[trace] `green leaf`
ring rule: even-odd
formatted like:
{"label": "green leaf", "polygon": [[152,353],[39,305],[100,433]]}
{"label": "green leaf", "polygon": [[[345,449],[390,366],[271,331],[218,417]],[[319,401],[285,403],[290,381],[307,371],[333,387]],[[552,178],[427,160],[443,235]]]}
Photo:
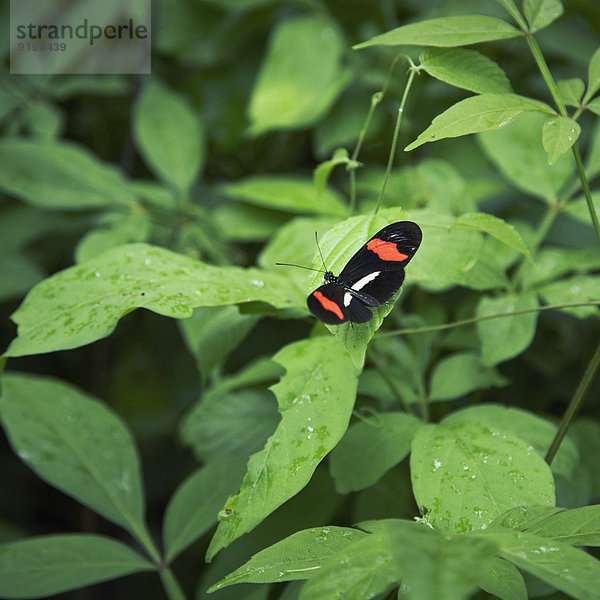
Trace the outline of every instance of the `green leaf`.
{"label": "green leaf", "polygon": [[219,232],[222,239],[228,240],[257,242],[268,239],[284,225],[289,215],[269,209],[237,202],[220,203],[212,212],[211,216],[215,227]]}
{"label": "green leaf", "polygon": [[121,206],[133,206],[136,201],[125,179],[115,167],[103,163],[88,151],[70,142],[58,141],[34,141],[12,137],[4,137],[0,142],[0,187],[6,194],[15,196],[35,206],[55,210],[74,210],[79,211],[97,208]]}
{"label": "green leaf", "polygon": [[12,447],[27,465],[48,483],[68,494],[108,519],[120,525],[139,538],[145,536],[143,493],[138,455],[131,434],[122,421],[105,406],[71,386],[57,380],[37,376],[5,375],[2,379],[2,395],[0,399],[0,414]]}
{"label": "green leaf", "polygon": [[502,600],[527,600],[528,596],[526,586],[522,576],[518,570],[510,563],[500,558],[496,558],[487,569],[481,572],[479,576],[478,586],[491,595],[496,596]]}
{"label": "green leaf", "polygon": [[548,163],[548,157],[542,146],[541,139],[542,124],[547,120],[545,116],[535,113],[530,113],[522,116],[517,124],[498,131],[479,134],[478,139],[487,155],[511,183],[524,192],[543,199],[550,203],[555,202],[559,192],[570,180],[574,172],[574,162],[571,155],[562,156],[552,167]]}
{"label": "green leaf", "polygon": [[351,160],[349,157],[347,150],[343,148],[339,148],[334,153],[332,159],[323,162],[316,167],[313,174],[313,179],[318,198],[326,188],[328,178],[332,170],[338,165],[343,164],[355,166],[360,164]]}
{"label": "green leaf", "polygon": [[545,519],[552,515],[565,510],[559,507],[537,506],[518,506],[508,510],[500,515],[490,523],[489,530],[502,529],[512,529],[520,531],[526,531],[529,526]]}
{"label": "green leaf", "polygon": [[593,600],[598,598],[598,581],[600,581],[600,562],[582,550],[551,540],[535,535],[513,531],[489,531],[477,536],[497,543],[500,549],[500,555],[520,569],[528,572],[556,588],[579,600]]}
{"label": "green leaf", "polygon": [[428,48],[419,56],[420,67],[433,77],[451,85],[477,93],[511,93],[512,89],[509,81],[504,72],[497,63],[476,51],[459,48],[451,49]]}
{"label": "green leaf", "polygon": [[516,5],[514,1],[515,0],[496,0],[508,13],[509,15],[513,16],[519,14],[519,10]]}
{"label": "green leaf", "polygon": [[531,33],[535,32],[546,27],[562,15],[564,10],[561,0],[524,0],[523,7],[525,16],[529,25]]}
{"label": "green leaf", "polygon": [[[392,172],[389,179],[385,198],[390,205],[397,203],[397,199],[401,198],[406,203],[405,207],[427,207],[430,211],[453,215],[471,211],[475,209],[475,204],[469,190],[469,181],[451,164],[445,160],[434,158],[427,158],[418,162],[413,166],[406,166]],[[371,195],[374,199],[378,197],[383,174],[371,169],[364,172],[357,182],[359,191]]]}
{"label": "green leaf", "polygon": [[35,242],[51,236],[71,235],[75,236],[79,234],[82,228],[88,225],[88,217],[78,215],[66,220],[62,213],[43,210],[21,203],[15,203],[12,207],[4,206],[0,223],[0,257],[7,258],[27,251],[28,246]]}
{"label": "green leaf", "polygon": [[594,498],[600,497],[600,469],[597,461],[595,457],[600,455],[600,423],[593,419],[588,417],[578,419],[571,425],[570,432],[574,437],[580,450],[581,462],[590,475],[593,493]]}
{"label": "green leaf", "polygon": [[0,122],[10,116],[12,112],[22,105],[23,100],[22,93],[17,84],[16,78],[13,78],[5,69],[0,77]]}
{"label": "green leaf", "polygon": [[588,67],[588,75],[587,90],[583,100],[583,105],[588,104],[589,99],[593,97],[597,90],[600,89],[600,47],[598,47],[591,58]]}
{"label": "green leaf", "polygon": [[44,274],[38,265],[31,260],[20,254],[13,254],[0,259],[0,280],[3,284],[0,288],[0,301],[4,302],[21,298],[28,290],[44,278]]}
{"label": "green leaf", "polygon": [[244,464],[237,455],[230,456],[222,455],[196,471],[181,483],[170,500],[166,510],[163,535],[166,551],[166,561],[170,563],[184,550],[212,527],[217,522],[217,513],[229,495],[237,489],[244,475]]}
{"label": "green leaf", "polygon": [[190,318],[179,321],[179,326],[189,350],[196,360],[196,364],[200,373],[205,380],[213,369],[222,363],[229,354],[245,339],[256,323],[259,317],[258,315],[241,314],[237,306],[225,306],[221,307],[198,307]]}
{"label": "green leaf", "polygon": [[385,520],[358,524],[367,530],[374,524],[374,532],[340,551],[322,566],[301,589],[300,600],[328,600],[339,597],[351,600],[361,600],[386,592],[401,582],[409,588],[411,600],[465,600],[477,584],[479,572],[489,564],[495,551],[494,545],[483,539],[479,545],[464,537],[446,537],[437,532],[418,523],[396,520]]}
{"label": "green leaf", "polygon": [[299,269],[277,266],[277,262],[284,262],[307,266],[312,264],[316,249],[315,233],[320,241],[327,231],[333,227],[337,221],[334,217],[294,217],[278,229],[261,251],[258,257],[258,264],[262,267],[269,270],[273,269],[282,270],[291,274],[296,272],[304,285],[306,278],[306,271]]}
{"label": "green leaf", "polygon": [[[486,425],[491,425],[500,430],[513,434],[529,444],[543,459],[557,432],[557,428],[555,424],[528,411],[496,405],[481,404],[477,406],[468,407],[452,414],[444,419],[444,424],[471,421]],[[579,451],[571,438],[567,437],[563,441],[551,467],[553,472],[568,478],[575,474],[579,461]]]}
{"label": "green leaf", "polygon": [[518,294],[514,293],[493,297],[482,296],[477,306],[476,315],[479,319],[490,315],[508,315],[492,319],[479,320],[476,325],[478,336],[481,343],[482,363],[487,366],[492,366],[518,355],[529,346],[535,334],[537,321],[537,312],[512,315],[510,313],[521,310],[534,309],[539,306],[536,293],[532,291]]}
{"label": "green leaf", "polygon": [[297,493],[308,483],[317,465],[338,442],[346,430],[354,403],[357,385],[357,372],[350,359],[335,339],[330,336],[321,336],[290,344],[276,354],[273,359],[287,369],[286,373],[272,389],[277,398],[282,418],[276,430],[268,440],[264,449],[250,458],[246,476],[238,494],[229,498],[220,514],[220,523],[207,552],[209,561],[221,549],[229,545],[232,541],[253,528],[275,509]]}
{"label": "green leaf", "polygon": [[566,105],[576,107],[580,106],[585,87],[584,82],[579,78],[571,78],[569,79],[564,79],[557,81],[557,87],[562,100]]}
{"label": "green leaf", "polygon": [[0,596],[4,598],[45,598],[55,594],[134,573],[153,570],[155,566],[121,542],[96,535],[53,535],[36,537],[0,545]]}
{"label": "green leaf", "polygon": [[588,103],[586,107],[587,109],[592,111],[594,113],[600,115],[600,98],[596,98]]}
{"label": "green leaf", "polygon": [[416,502],[426,519],[438,530],[449,533],[459,533],[483,529],[497,516],[506,510],[521,504],[554,505],[554,484],[552,474],[547,464],[527,443],[493,425],[474,422],[447,423],[422,427],[417,433],[413,441],[411,459],[411,474]]}
{"label": "green leaf", "polygon": [[270,384],[280,379],[285,370],[280,365],[267,358],[260,358],[252,362],[248,363],[239,371],[231,375],[219,377],[208,391],[206,395],[215,396],[223,396],[231,392],[253,386],[258,386],[262,392],[267,387],[263,384]]}
{"label": "green leaf", "polygon": [[438,212],[422,211],[411,211],[411,215],[419,224],[423,232],[423,243],[408,267],[410,274],[410,280],[429,290],[443,290],[456,285],[462,285],[477,289],[494,289],[508,287],[508,281],[495,250],[487,244],[482,235],[472,228],[453,227],[455,220]]}
{"label": "green leaf", "polygon": [[463,99],[433,119],[432,124],[424,131],[410,144],[404,150],[410,151],[428,142],[432,142],[447,138],[503,128],[524,113],[532,111],[553,114],[555,113],[549,106],[540,101],[510,93],[498,94],[487,93]]}
{"label": "green leaf", "polygon": [[299,531],[277,543],[257,553],[247,562],[209,589],[208,593],[239,583],[264,583],[299,580],[311,578],[315,570],[320,569],[324,563],[338,552],[343,550],[369,534],[356,529],[341,527],[329,526],[315,528]]}
{"label": "green leaf", "polygon": [[396,412],[380,413],[367,421],[361,421],[351,426],[330,455],[330,469],[336,485],[337,492],[342,494],[363,489],[374,484],[390,469],[400,462],[408,455],[413,437],[422,423],[412,415]]}
{"label": "green leaf", "polygon": [[137,145],[147,164],[160,179],[173,186],[182,193],[186,193],[197,178],[204,162],[204,129],[198,113],[188,105],[186,99],[168,88],[157,79],[149,79],[136,101],[133,114],[133,130]]}
{"label": "green leaf", "polygon": [[[379,372],[375,369],[367,367],[361,374],[358,393],[375,398],[385,406],[394,406],[398,401],[399,396],[405,405],[414,404],[425,396],[424,370],[429,366],[423,364],[423,357],[429,358],[430,352],[427,348],[430,338],[423,336],[419,341],[416,348],[399,337],[394,338],[388,337],[377,342],[377,351],[382,353],[384,362],[381,366],[386,369],[386,382],[381,376]],[[422,326],[427,324],[425,320],[413,315],[408,319],[402,318],[402,324]]]}
{"label": "green leaf", "polygon": [[501,376],[496,369],[483,366],[480,357],[476,354],[467,352],[452,355],[439,361],[434,368],[431,378],[429,398],[431,401],[450,400],[464,396],[473,391],[490,387],[506,385],[509,381]]}
{"label": "green leaf", "polygon": [[557,541],[565,544],[577,546],[600,546],[600,505],[593,505],[567,510],[560,510],[548,515],[543,516],[537,520],[529,521],[527,525],[527,532]]}
{"label": "green leaf", "polygon": [[362,519],[383,519],[394,517],[416,515],[418,511],[415,504],[408,472],[408,465],[404,464],[387,472],[375,485],[358,492],[353,498],[353,506],[352,519],[357,522]]}
{"label": "green leaf", "polygon": [[32,135],[39,139],[50,139],[59,137],[64,127],[64,114],[55,105],[42,101],[37,100],[30,103],[26,108],[24,118],[28,121],[27,126]]}
{"label": "green leaf", "polygon": [[523,286],[527,288],[539,288],[541,284],[545,284],[571,273],[584,273],[600,269],[600,254],[591,246],[584,249],[569,249],[561,247],[544,247],[536,253],[535,261],[524,265],[522,277]]}
{"label": "green leaf", "polygon": [[327,112],[348,82],[348,74],[341,65],[345,44],[334,22],[320,16],[299,16],[281,20],[272,36],[252,93],[248,110],[250,125],[249,131],[251,135],[259,135],[270,130],[303,127],[313,124]]}
{"label": "green leaf", "polygon": [[479,255],[476,258],[472,263],[467,265],[457,283],[461,285],[469,287],[476,290],[508,290],[512,288],[506,273],[506,261],[503,265],[502,259],[502,255],[499,250],[493,239],[488,238],[483,240]]}
{"label": "green leaf", "polygon": [[517,230],[505,221],[493,215],[481,212],[464,214],[457,218],[454,224],[455,225],[476,229],[487,233],[491,236],[510,247],[518,251],[528,258],[532,259],[528,247]]}
{"label": "green leaf", "polygon": [[102,76],[80,74],[75,77],[54,78],[51,91],[53,98],[57,99],[64,100],[77,96],[86,94],[98,96],[124,96],[130,92],[133,82],[124,75],[111,75],[107,74]]}
{"label": "green leaf", "polygon": [[109,335],[121,317],[137,308],[145,308],[166,316],[184,318],[191,316],[194,308],[201,306],[214,306],[253,301],[267,301],[282,308],[293,306],[294,289],[283,273],[271,273],[252,268],[215,267],[158,247],[142,244],[132,244],[115,248],[92,260],[57,273],[34,287],[12,317],[18,327],[18,336],[11,344],[5,356],[19,356],[78,347]]}
{"label": "green leaf", "polygon": [[[339,273],[348,261],[367,240],[386,225],[406,218],[406,212],[399,208],[384,209],[375,215],[352,217],[337,224],[320,239],[320,246],[324,262],[328,270]],[[385,318],[393,308],[396,300],[401,290],[384,305],[371,309],[374,317],[366,323],[358,326],[348,323],[340,325],[327,325],[328,330],[344,344],[357,368],[362,367],[367,345],[370,340]],[[322,284],[322,274],[316,272],[308,276],[306,293],[310,293],[317,287]],[[321,255],[316,251],[313,261],[313,267],[321,271],[323,266]],[[407,273],[410,273],[410,264],[407,268]]]}
{"label": "green leaf", "polygon": [[503,20],[491,17],[473,15],[475,16],[453,16],[426,20],[402,26],[375,37],[367,41],[354,46],[353,49],[360,49],[371,46],[380,45],[414,45],[451,47],[510,38],[522,35],[520,31]]}
{"label": "green leaf", "polygon": [[575,307],[560,309],[561,311],[579,318],[585,318],[598,315],[598,305],[600,302],[600,276],[596,275],[575,275],[564,279],[549,283],[541,287],[536,290],[544,301],[549,304],[559,304],[573,302],[586,302],[595,303],[588,306]]}
{"label": "green leaf", "polygon": [[105,216],[106,226],[90,230],[80,239],[75,251],[76,261],[80,263],[93,258],[115,247],[132,242],[144,242],[149,238],[152,225],[149,214],[145,213],[133,213],[124,217],[122,213],[117,213]]}
{"label": "green leaf", "polygon": [[272,396],[268,391],[264,389],[231,391],[224,393],[217,389],[206,395],[202,399],[186,416],[181,426],[181,436],[184,443],[193,447],[195,455],[201,460],[207,460],[228,454],[235,454],[242,460],[247,459],[248,455],[259,450],[264,444],[267,438],[277,427],[277,414]]}
{"label": "green leaf", "polygon": [[545,121],[542,130],[542,144],[548,156],[548,163],[551,165],[555,163],[559,157],[570,149],[579,137],[581,129],[578,123],[572,119],[562,116],[556,116]]}
{"label": "green leaf", "polygon": [[220,191],[226,196],[233,199],[256,205],[293,213],[308,213],[343,216],[347,213],[347,208],[340,194],[331,189],[323,189],[319,195],[313,182],[309,179],[298,177],[272,176],[252,176],[234,183],[230,183],[220,186]]}

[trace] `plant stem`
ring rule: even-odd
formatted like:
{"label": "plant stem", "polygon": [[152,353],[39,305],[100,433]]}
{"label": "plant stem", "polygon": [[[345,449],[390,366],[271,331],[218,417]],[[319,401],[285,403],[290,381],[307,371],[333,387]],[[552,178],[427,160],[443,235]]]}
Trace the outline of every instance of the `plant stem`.
{"label": "plant stem", "polygon": [[578,302],[548,305],[530,309],[522,309],[505,313],[500,313],[471,318],[439,325],[415,328],[409,328],[397,330],[393,330],[377,333],[375,339],[399,335],[403,335],[432,332],[450,329],[475,323],[480,321],[513,316],[542,311],[576,307],[600,305],[600,301],[589,301],[587,302]]}
{"label": "plant stem", "polygon": [[[351,164],[357,165],[357,158],[369,128],[376,107],[381,101],[383,97],[384,91],[373,94],[371,98],[371,104],[366,118],[358,137],[357,143],[351,158]],[[354,211],[356,203],[356,166],[349,167],[350,183],[350,213],[352,214]]]}
{"label": "plant stem", "polygon": [[166,593],[169,600],[186,600],[186,597],[178,581],[168,567],[159,570],[159,574]]}
{"label": "plant stem", "polygon": [[[373,114],[376,107],[381,102],[385,95],[389,86],[394,69],[398,61],[403,55],[397,55],[390,65],[384,86],[382,90],[373,94],[371,98],[371,104],[366,118],[358,137],[357,143],[351,158],[352,163],[357,164],[357,159],[366,135],[370,126]],[[350,180],[350,213],[353,214],[356,203],[356,174],[355,176],[356,167],[349,168]]]}
{"label": "plant stem", "polygon": [[415,75],[418,72],[411,60],[411,67],[409,72],[409,76],[398,111],[394,133],[386,170],[376,207],[374,213],[376,214],[380,209],[391,170],[393,165],[399,133],[401,123],[405,104]]}
{"label": "plant stem", "polygon": [[582,159],[576,142],[572,147],[572,151],[574,156],[578,172],[581,180],[582,186],[592,221],[599,243],[600,243],[600,223],[593,201],[591,190],[586,176]]}
{"label": "plant stem", "polygon": [[530,34],[526,36],[526,40],[540,71],[558,109],[561,116],[568,116],[565,106],[560,95],[556,84],[551,74],[548,66],[537,42],[533,36]]}
{"label": "plant stem", "polygon": [[584,396],[600,366],[600,343],[589,363],[585,372],[562,419],[556,434],[549,448],[545,458],[546,462],[550,465],[559,449],[562,442],[567,433],[570,424],[581,406]]}
{"label": "plant stem", "polygon": [[[561,98],[556,84],[552,76],[539,46],[533,35],[526,35],[526,40],[541,73],[552,96],[560,115],[567,117],[568,115],[564,104]],[[577,143],[576,141],[571,148],[575,160],[576,166],[588,207],[597,238],[600,244],[600,222],[593,203],[591,192]]]}

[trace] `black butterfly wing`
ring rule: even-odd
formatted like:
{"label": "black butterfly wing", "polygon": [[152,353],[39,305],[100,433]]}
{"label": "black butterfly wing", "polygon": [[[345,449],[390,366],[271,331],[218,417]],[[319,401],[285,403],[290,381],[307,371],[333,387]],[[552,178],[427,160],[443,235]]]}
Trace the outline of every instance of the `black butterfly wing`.
{"label": "black butterfly wing", "polygon": [[319,287],[308,296],[307,301],[308,308],[318,319],[327,324],[340,324],[346,322],[363,323],[369,321],[373,316],[368,307],[378,306],[388,301],[401,286],[404,279],[404,267],[413,257],[421,242],[422,234],[418,225],[408,220],[391,224],[381,230],[356,252],[344,268],[335,282],[329,282]]}
{"label": "black butterfly wing", "polygon": [[349,321],[357,323],[363,323],[369,321],[372,317],[371,311],[359,300],[346,291],[339,285],[335,283],[328,283],[319,287],[308,296],[307,303],[309,310],[320,320],[326,324],[331,324],[336,325]]}
{"label": "black butterfly wing", "polygon": [[378,306],[388,301],[402,285],[405,275],[404,269],[400,269],[393,271],[375,271],[368,275],[350,284],[350,288],[360,294],[361,301],[368,306]]}
{"label": "black butterfly wing", "polygon": [[422,237],[422,232],[416,222],[404,221],[391,224],[381,230],[362,246],[350,260],[340,274],[339,278],[350,288],[360,294],[362,302],[370,306],[377,306],[386,302],[402,285],[404,278],[404,267],[412,258],[420,245]]}
{"label": "black butterfly wing", "polygon": [[365,244],[361,247],[349,261],[340,274],[340,278],[344,280],[354,280],[373,270],[398,270],[408,264],[416,252],[422,240],[422,231],[416,223],[408,221],[403,221],[388,225],[377,233]]}

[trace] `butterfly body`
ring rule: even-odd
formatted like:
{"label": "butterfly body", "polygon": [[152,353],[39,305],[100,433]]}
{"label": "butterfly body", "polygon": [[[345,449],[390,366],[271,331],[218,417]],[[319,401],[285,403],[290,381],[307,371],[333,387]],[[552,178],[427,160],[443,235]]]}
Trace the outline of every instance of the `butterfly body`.
{"label": "butterfly body", "polygon": [[307,299],[308,308],[319,319],[327,324],[340,324],[346,322],[363,323],[372,319],[372,313],[368,307],[376,307],[388,301],[402,285],[404,278],[404,266],[411,260],[419,246],[422,238],[421,229],[414,223],[407,220],[389,225],[380,231],[361,247],[349,261],[337,277],[330,271],[325,272],[322,285],[310,294]]}

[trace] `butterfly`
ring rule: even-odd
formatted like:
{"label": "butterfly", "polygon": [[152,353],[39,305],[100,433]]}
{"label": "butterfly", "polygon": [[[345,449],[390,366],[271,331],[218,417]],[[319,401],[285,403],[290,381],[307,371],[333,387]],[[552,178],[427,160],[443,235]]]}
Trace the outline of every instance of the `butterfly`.
{"label": "butterfly", "polygon": [[347,322],[364,323],[370,320],[373,315],[369,308],[379,306],[387,301],[393,296],[403,283],[405,274],[404,268],[415,254],[422,240],[422,231],[416,223],[409,221],[402,221],[388,225],[376,234],[354,254],[338,276],[326,269],[323,277],[324,283],[307,297],[307,305],[312,314],[324,323],[333,325]]}

